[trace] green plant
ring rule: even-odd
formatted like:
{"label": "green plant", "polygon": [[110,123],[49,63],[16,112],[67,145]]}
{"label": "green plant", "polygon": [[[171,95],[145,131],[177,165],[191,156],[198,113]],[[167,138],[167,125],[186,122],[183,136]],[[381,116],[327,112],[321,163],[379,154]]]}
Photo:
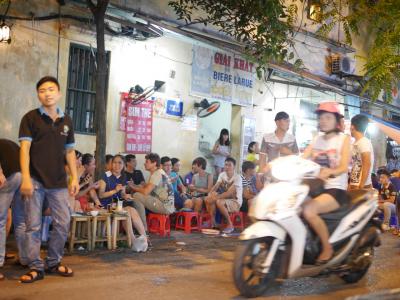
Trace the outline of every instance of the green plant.
{"label": "green plant", "polygon": [[[370,44],[368,49],[366,62],[364,66],[365,76],[364,74],[365,85],[361,93],[369,92],[368,93],[372,100],[376,100],[382,91],[384,92],[384,98],[386,102],[392,102],[392,89],[400,84],[400,1],[396,0],[358,0],[336,1],[323,1],[323,23],[318,32],[323,37],[327,35],[334,27],[338,23],[342,24],[346,37],[346,42],[352,45],[354,34],[362,37],[365,41],[370,40]],[[344,4],[349,8],[348,11],[340,9]]]}
{"label": "green plant", "polygon": [[[185,21],[187,25],[202,23],[206,26],[211,25],[221,32],[222,32],[236,40],[243,46],[242,50],[246,58],[258,64],[257,73],[260,78],[263,69],[264,71],[270,62],[275,62],[279,63],[294,59],[294,53],[289,49],[293,49],[294,41],[295,29],[294,25],[296,21],[298,9],[295,1],[271,0],[225,0],[221,1],[209,0],[178,0],[169,2],[169,6],[173,8],[179,19]],[[303,63],[299,59],[294,62],[294,67],[300,67]],[[287,4],[284,2],[291,2]]]}

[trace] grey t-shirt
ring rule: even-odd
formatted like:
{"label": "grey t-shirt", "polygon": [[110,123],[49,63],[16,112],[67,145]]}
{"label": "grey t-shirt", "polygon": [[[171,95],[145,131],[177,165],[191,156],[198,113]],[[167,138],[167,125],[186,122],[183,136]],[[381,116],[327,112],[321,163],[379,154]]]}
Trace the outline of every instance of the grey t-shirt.
{"label": "grey t-shirt", "polygon": [[291,150],[293,154],[298,154],[299,151],[295,137],[287,132],[281,142],[276,135],[274,131],[273,133],[269,133],[264,135],[263,139],[261,144],[260,153],[267,155],[267,161],[269,162],[281,156],[280,151],[280,147],[285,147]]}
{"label": "grey t-shirt", "polygon": [[[208,186],[208,179],[210,174],[206,172],[205,171],[205,176],[200,177],[198,173],[194,174],[193,176],[192,183],[198,188],[205,188],[205,190]],[[202,196],[206,195],[206,193],[196,192],[195,191],[194,196],[199,197],[197,196]]]}
{"label": "grey t-shirt", "polygon": [[149,183],[151,183],[155,186],[150,195],[158,199],[162,202],[163,202],[165,207],[170,210],[174,211],[174,194],[172,185],[168,177],[165,172],[161,169],[158,169],[151,175],[149,179]]}

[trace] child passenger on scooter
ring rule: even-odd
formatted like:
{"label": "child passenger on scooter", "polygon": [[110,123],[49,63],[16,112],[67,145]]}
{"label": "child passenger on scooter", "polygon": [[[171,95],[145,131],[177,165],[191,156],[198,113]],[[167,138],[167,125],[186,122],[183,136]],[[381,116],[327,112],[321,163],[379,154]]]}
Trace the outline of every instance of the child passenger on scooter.
{"label": "child passenger on scooter", "polygon": [[321,102],[316,111],[319,129],[323,134],[317,136],[307,148],[303,154],[304,158],[309,158],[322,166],[319,177],[325,181],[325,189],[324,193],[306,202],[304,206],[303,213],[304,217],[319,237],[322,245],[322,250],[315,264],[320,265],[326,264],[333,256],[333,248],[329,241],[329,232],[325,223],[319,215],[333,211],[349,202],[349,198],[346,192],[348,183],[348,174],[347,174],[350,157],[350,137],[340,132],[340,119],[342,116],[339,109],[338,102]]}

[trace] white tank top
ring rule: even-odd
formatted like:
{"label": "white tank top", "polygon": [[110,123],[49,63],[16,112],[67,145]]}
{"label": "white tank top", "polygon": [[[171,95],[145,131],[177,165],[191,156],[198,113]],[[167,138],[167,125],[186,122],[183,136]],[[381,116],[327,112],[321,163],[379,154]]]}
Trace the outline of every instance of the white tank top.
{"label": "white tank top", "polygon": [[[343,143],[347,135],[340,133],[327,140],[324,137],[324,135],[320,135],[315,138],[312,143],[312,160],[321,165],[321,167],[330,168],[334,169],[338,167],[340,163],[341,158],[341,154]],[[348,176],[347,172],[344,173],[333,178],[329,178],[326,180],[325,187],[327,189],[336,189],[347,190],[348,180]]]}

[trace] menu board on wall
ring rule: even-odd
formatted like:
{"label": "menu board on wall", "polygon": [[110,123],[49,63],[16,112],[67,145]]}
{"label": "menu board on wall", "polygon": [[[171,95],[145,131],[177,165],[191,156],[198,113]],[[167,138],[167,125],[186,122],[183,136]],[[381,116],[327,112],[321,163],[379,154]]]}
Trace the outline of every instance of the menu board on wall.
{"label": "menu board on wall", "polygon": [[199,46],[193,46],[192,80],[191,89],[191,94],[219,99],[243,106],[248,106],[252,105],[253,99],[252,100],[253,92],[255,67],[254,64],[244,59],[236,54],[213,50]]}
{"label": "menu board on wall", "polygon": [[152,138],[152,132],[153,102],[145,101],[141,103],[136,105],[127,104],[126,129],[126,152],[129,153],[139,154],[143,154],[151,152]]}

